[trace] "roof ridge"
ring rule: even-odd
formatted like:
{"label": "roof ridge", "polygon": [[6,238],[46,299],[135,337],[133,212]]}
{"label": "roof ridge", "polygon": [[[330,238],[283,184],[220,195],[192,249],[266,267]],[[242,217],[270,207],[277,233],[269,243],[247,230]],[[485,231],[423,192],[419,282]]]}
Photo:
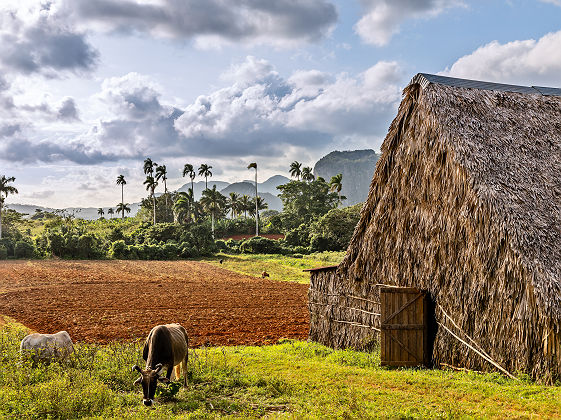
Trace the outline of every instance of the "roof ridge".
{"label": "roof ridge", "polygon": [[422,88],[426,88],[430,84],[436,84],[454,87],[507,92],[513,92],[525,94],[538,94],[544,96],[561,96],[561,88],[534,86],[527,86],[506,84],[474,80],[451,77],[426,73],[417,73],[411,80],[409,84],[420,84]]}

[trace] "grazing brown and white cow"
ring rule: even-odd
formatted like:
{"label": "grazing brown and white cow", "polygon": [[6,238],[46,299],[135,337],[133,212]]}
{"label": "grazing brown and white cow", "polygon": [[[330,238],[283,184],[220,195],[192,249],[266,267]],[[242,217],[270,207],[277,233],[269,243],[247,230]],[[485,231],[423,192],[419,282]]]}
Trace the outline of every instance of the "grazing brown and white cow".
{"label": "grazing brown and white cow", "polygon": [[[142,384],[143,390],[143,404],[147,406],[152,405],[158,381],[168,384],[175,366],[175,377],[180,378],[180,369],[183,368],[184,380],[184,386],[187,382],[188,344],[188,337],[184,328],[179,323],[172,324],[158,325],[151,330],[145,342],[143,350],[143,358],[146,362],[146,366],[144,370],[136,365],[132,369],[139,372],[141,376],[135,381],[135,384]],[[163,368],[167,368],[167,372],[165,376],[159,376]]]}
{"label": "grazing brown and white cow", "polygon": [[34,363],[40,362],[49,362],[53,360],[61,361],[66,359],[74,350],[72,341],[69,334],[65,331],[61,331],[54,334],[45,334],[33,333],[23,338],[20,345],[20,352],[23,354],[31,354],[31,357]]}

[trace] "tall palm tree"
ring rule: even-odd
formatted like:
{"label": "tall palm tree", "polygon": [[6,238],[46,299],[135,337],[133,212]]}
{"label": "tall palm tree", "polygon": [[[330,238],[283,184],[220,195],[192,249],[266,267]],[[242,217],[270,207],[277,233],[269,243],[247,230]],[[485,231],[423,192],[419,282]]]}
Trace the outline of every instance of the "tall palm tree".
{"label": "tall palm tree", "polygon": [[193,198],[192,194],[188,194],[193,190],[189,190],[189,192],[179,192],[173,206],[174,213],[174,217],[178,222],[182,220],[190,220],[192,213],[192,204]]}
{"label": "tall palm tree", "polygon": [[205,178],[205,190],[209,189],[208,188],[207,179],[209,176],[212,177],[212,172],[209,170],[213,167],[206,164],[201,164],[201,165],[198,170],[198,175],[200,176],[204,176]]}
{"label": "tall palm tree", "polygon": [[143,165],[144,174],[152,176],[154,175],[154,167],[157,166],[157,163],[153,162],[149,157],[144,160],[144,167]]}
{"label": "tall palm tree", "polygon": [[15,181],[15,177],[7,177],[3,175],[0,178],[0,240],[2,237],[2,207],[5,200],[9,194],[18,194],[18,190],[14,187],[8,184]]}
{"label": "tall palm tree", "polygon": [[152,197],[153,203],[153,225],[157,224],[156,223],[156,201],[154,192],[156,187],[157,187],[158,183],[152,176],[147,176],[147,177],[143,184],[146,186],[146,190],[150,192]]}
{"label": "tall palm tree", "polygon": [[189,164],[185,164],[184,166],[183,173],[183,177],[188,176],[190,177],[191,181],[191,189],[193,192],[194,195],[194,180],[196,175],[193,165]]}
{"label": "tall palm tree", "polygon": [[166,165],[160,165],[156,167],[156,173],[155,178],[158,182],[161,178],[162,179],[164,183],[164,191],[166,210],[166,216],[167,218],[168,208],[167,186],[167,170]]}
{"label": "tall palm tree", "polygon": [[109,208],[107,211],[107,212],[110,216],[111,220],[112,219],[114,212],[113,208]]}
{"label": "tall palm tree", "polygon": [[[121,212],[124,216],[124,212],[130,213],[131,210],[129,206],[129,203],[118,203],[116,209],[117,213]],[[111,208],[110,210],[112,210]]]}
{"label": "tall palm tree", "polygon": [[214,225],[215,217],[219,215],[224,208],[226,204],[226,197],[221,194],[216,188],[215,184],[212,189],[207,189],[203,192],[202,197],[200,201],[205,210],[211,214],[211,224],[212,234],[214,238]]}
{"label": "tall palm tree", "polygon": [[103,208],[98,208],[97,213],[99,216],[100,214],[100,220],[103,217],[104,213],[104,212]]}
{"label": "tall palm tree", "polygon": [[227,207],[230,209],[232,218],[236,218],[238,216],[240,209],[240,195],[235,192],[230,192],[228,198]]}
{"label": "tall palm tree", "polygon": [[313,171],[311,167],[304,167],[302,170],[301,175],[303,180],[306,181],[313,181],[315,178],[314,174],[313,176]]}
{"label": "tall palm tree", "polygon": [[[121,185],[122,189],[122,198],[121,203],[124,203],[124,186],[126,183],[126,181],[123,174],[122,176],[122,174],[117,177],[117,182],[116,180],[117,185]],[[122,219],[124,219],[124,212],[122,212]]]}
{"label": "tall palm tree", "polygon": [[301,177],[302,172],[301,168],[302,164],[296,161],[295,161],[290,164],[290,173],[291,177],[294,177],[298,179],[296,180],[300,180],[300,175]]}
{"label": "tall palm tree", "polygon": [[254,168],[255,170],[255,200],[254,200],[256,204],[255,210],[256,216],[256,231],[255,236],[259,236],[259,226],[258,219],[259,221],[258,212],[258,208],[257,204],[258,200],[258,192],[257,171],[257,163],[254,162],[249,164],[247,168],[249,169]]}
{"label": "tall palm tree", "polygon": [[338,194],[338,204],[342,203],[341,202],[341,195],[340,193],[342,189],[342,173],[332,176],[332,177],[329,184],[330,186],[330,191],[336,191]]}
{"label": "tall palm tree", "polygon": [[244,211],[244,218],[247,218],[247,211],[251,209],[252,209],[252,201],[248,195],[244,194],[240,199],[240,211]]}

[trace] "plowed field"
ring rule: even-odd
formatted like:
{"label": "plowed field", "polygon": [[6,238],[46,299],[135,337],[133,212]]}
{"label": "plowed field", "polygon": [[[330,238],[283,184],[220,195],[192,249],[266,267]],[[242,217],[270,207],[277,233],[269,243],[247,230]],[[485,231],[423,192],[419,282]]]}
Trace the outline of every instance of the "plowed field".
{"label": "plowed field", "polygon": [[9,316],[38,332],[50,333],[62,330],[68,331],[74,341],[99,342],[144,338],[153,326],[164,323],[179,322],[186,328],[193,346],[267,344],[276,342],[280,337],[305,339],[308,332],[307,285],[249,277],[203,263],[186,261],[49,261],[0,261],[0,314]]}

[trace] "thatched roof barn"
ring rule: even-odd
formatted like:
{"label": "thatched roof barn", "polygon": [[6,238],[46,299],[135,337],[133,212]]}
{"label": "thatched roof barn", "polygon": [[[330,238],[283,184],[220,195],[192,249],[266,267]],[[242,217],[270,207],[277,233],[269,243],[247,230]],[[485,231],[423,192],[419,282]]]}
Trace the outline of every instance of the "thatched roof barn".
{"label": "thatched roof barn", "polygon": [[561,89],[517,86],[472,81],[418,73],[404,90],[401,105],[382,146],[382,156],[377,164],[370,190],[345,258],[338,268],[325,268],[313,272],[310,292],[311,338],[334,347],[368,348],[379,338],[379,285],[416,287],[427,292],[434,306],[435,329],[433,336],[432,361],[435,366],[446,364],[478,370],[495,370],[497,366],[511,373],[523,372],[547,382],[561,378]]}

